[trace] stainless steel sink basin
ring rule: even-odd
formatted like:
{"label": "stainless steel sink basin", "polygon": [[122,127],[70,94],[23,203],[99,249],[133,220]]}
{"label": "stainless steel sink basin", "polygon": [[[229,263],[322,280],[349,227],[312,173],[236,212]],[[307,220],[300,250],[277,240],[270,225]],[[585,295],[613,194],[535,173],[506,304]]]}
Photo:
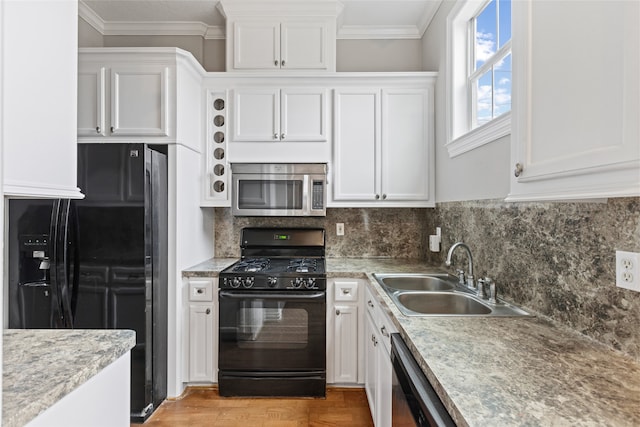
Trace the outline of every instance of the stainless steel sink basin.
{"label": "stainless steel sink basin", "polygon": [[398,294],[396,300],[403,307],[411,312],[409,315],[414,315],[414,313],[436,315],[487,315],[491,313],[491,308],[474,298],[464,294],[452,293],[428,292],[404,292]]}
{"label": "stainless steel sink basin", "polygon": [[438,277],[415,275],[404,275],[406,276],[381,277],[382,284],[390,288],[409,291],[450,291],[455,288],[455,284]]}
{"label": "stainless steel sink basin", "polygon": [[374,277],[402,313],[407,316],[485,316],[489,317],[502,316],[529,316],[530,314],[519,308],[498,299],[496,304],[477,298],[472,290],[458,284],[456,278],[445,273],[437,273],[423,274],[373,274]]}

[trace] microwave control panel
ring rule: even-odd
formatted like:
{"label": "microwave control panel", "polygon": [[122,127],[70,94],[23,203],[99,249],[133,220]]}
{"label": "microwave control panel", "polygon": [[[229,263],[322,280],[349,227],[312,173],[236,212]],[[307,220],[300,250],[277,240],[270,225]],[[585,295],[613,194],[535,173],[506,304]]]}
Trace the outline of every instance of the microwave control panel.
{"label": "microwave control panel", "polygon": [[312,190],[312,210],[320,210],[324,209],[324,181],[313,181]]}

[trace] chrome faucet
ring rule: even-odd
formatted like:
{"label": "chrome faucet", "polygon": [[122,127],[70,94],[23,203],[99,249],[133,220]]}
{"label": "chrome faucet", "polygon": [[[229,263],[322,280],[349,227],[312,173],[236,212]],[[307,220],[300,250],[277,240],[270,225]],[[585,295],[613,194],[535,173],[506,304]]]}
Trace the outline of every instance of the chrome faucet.
{"label": "chrome faucet", "polygon": [[[446,266],[452,266],[451,258],[455,250],[459,247],[461,247],[466,250],[468,261],[468,270],[466,279],[467,287],[471,289],[475,289],[474,279],[473,274],[473,259],[470,248],[465,244],[461,242],[457,242],[452,245],[449,250],[447,256],[445,263]],[[463,281],[462,276],[464,275],[460,274],[461,282]]]}

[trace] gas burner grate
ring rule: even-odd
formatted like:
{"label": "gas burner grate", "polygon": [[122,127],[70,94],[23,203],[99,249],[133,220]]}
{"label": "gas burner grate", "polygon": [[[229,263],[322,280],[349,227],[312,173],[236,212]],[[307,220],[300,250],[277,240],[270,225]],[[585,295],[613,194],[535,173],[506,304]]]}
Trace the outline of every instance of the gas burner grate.
{"label": "gas burner grate", "polygon": [[295,259],[291,260],[287,269],[289,271],[293,271],[301,273],[315,272],[317,269],[317,260],[313,259],[301,258],[303,259]]}
{"label": "gas burner grate", "polygon": [[253,259],[249,259],[240,261],[233,269],[234,272],[255,272],[262,271],[268,268],[270,264],[269,259],[265,258],[255,258]]}

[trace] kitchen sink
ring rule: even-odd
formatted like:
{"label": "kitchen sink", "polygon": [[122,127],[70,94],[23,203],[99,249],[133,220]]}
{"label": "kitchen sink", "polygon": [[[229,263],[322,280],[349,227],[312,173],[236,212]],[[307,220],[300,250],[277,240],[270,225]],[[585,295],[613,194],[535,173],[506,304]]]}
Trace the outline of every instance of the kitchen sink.
{"label": "kitchen sink", "polygon": [[407,316],[476,316],[495,317],[530,316],[530,314],[516,306],[507,303],[499,299],[494,303],[478,298],[473,291],[463,285],[459,285],[456,278],[445,273],[413,274],[379,274],[375,273],[374,277],[402,313]]}

